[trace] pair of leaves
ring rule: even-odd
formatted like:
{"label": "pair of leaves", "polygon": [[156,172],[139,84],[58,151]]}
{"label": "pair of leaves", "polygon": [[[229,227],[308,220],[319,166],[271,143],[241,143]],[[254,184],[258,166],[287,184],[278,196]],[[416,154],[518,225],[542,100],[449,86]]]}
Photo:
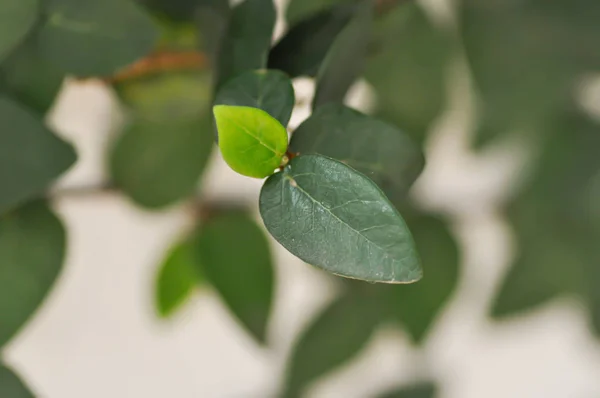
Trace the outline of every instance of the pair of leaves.
{"label": "pair of leaves", "polygon": [[18,376],[5,366],[0,365],[0,396],[4,398],[34,398],[34,396],[28,389],[24,383],[20,380]]}
{"label": "pair of leaves", "polygon": [[268,318],[273,300],[273,265],[268,242],[263,232],[248,215],[240,211],[228,211],[224,213],[218,213],[212,217],[184,242],[175,247],[161,268],[158,281],[157,297],[159,310],[163,316],[168,316],[187,298],[195,286],[206,281],[215,288],[232,312],[257,341],[265,343]]}

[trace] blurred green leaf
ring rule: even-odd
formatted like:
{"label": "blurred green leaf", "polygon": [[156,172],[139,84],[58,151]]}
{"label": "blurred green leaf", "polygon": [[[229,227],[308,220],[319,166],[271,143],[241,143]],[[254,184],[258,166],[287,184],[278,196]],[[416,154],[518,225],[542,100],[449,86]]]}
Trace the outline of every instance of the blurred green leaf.
{"label": "blurred green leaf", "polygon": [[151,11],[165,17],[178,22],[192,22],[194,19],[198,10],[204,7],[219,7],[228,8],[228,5],[225,0],[136,0],[141,4],[147,7]]}
{"label": "blurred green leaf", "polygon": [[357,294],[345,294],[334,301],[315,319],[301,335],[293,350],[290,361],[288,365],[284,396],[290,398],[300,396],[304,389],[316,379],[327,374],[355,357],[365,347],[379,324],[380,316],[379,310],[375,303],[370,298]]}
{"label": "blurred green leaf", "polygon": [[278,69],[283,71],[293,78],[301,76],[315,76],[320,66],[339,33],[345,28],[357,9],[356,5],[352,3],[339,5],[304,19],[291,27],[284,37],[279,41],[269,54],[268,65],[269,69]]}
{"label": "blurred green leaf", "polygon": [[420,263],[411,234],[401,216],[379,188],[368,178],[341,162],[319,155],[304,155],[295,158],[280,172],[269,177],[263,187],[260,196],[260,211],[267,229],[275,239],[293,254],[308,263],[336,275],[374,282],[397,283],[409,283],[417,281],[421,276]]}
{"label": "blurred green leaf", "polygon": [[189,297],[193,291],[196,285],[202,282],[201,269],[195,246],[196,236],[192,236],[170,249],[159,270],[156,282],[156,304],[160,316],[166,318],[170,316],[181,307]]}
{"label": "blurred green leaf", "polygon": [[34,24],[38,16],[38,0],[3,0],[0,4],[0,62],[23,40]]}
{"label": "blurred green leaf", "polygon": [[416,140],[422,142],[432,123],[440,114],[445,104],[446,92],[445,77],[448,63],[451,57],[451,45],[449,35],[437,29],[428,18],[417,2],[407,2],[379,19],[375,26],[373,52],[367,64],[365,76],[377,93],[377,114],[399,126]]}
{"label": "blurred green leaf", "polygon": [[42,193],[50,183],[63,173],[76,161],[76,155],[72,146],[53,135],[44,125],[43,121],[19,104],[5,97],[0,96],[0,185],[2,189],[0,193],[0,214]]}
{"label": "blurred green leaf", "polygon": [[38,36],[40,50],[44,57],[67,72],[80,76],[110,76],[120,69],[147,55],[153,48],[158,37],[158,31],[151,17],[130,0],[48,0],[45,4],[47,19]]}
{"label": "blurred green leaf", "polygon": [[222,46],[220,50],[217,65],[218,88],[233,77],[246,71],[260,69],[265,67],[268,53],[270,47],[276,19],[276,14],[273,0],[245,0],[233,9],[227,30],[224,37]]}
{"label": "blurred green leaf", "polygon": [[286,10],[286,18],[289,24],[293,24],[303,19],[305,19],[313,15],[344,2],[349,3],[356,0],[290,0]]}
{"label": "blurred green leaf", "polygon": [[214,110],[219,136],[219,145],[224,159],[233,170],[243,175],[258,178],[263,178],[273,174],[276,168],[280,166],[287,150],[288,142],[287,130],[277,120],[261,109],[249,107],[222,105],[216,105]]}
{"label": "blurred green leaf", "polygon": [[5,366],[0,365],[0,396],[3,398],[35,398],[18,376]]}
{"label": "blurred green leaf", "polygon": [[0,66],[0,92],[3,92],[37,112],[44,115],[53,103],[62,85],[64,74],[40,55],[37,43],[33,38],[27,40],[14,51]]}
{"label": "blurred green leaf", "polygon": [[410,387],[405,387],[398,390],[389,392],[382,395],[378,398],[434,398],[436,395],[437,389],[435,385],[431,384],[423,384]]}
{"label": "blurred green leaf", "polygon": [[373,21],[373,4],[367,1],[362,3],[355,16],[345,29],[338,35],[318,71],[316,83],[316,90],[313,102],[313,109],[330,102],[343,103],[347,92],[364,71],[368,49],[371,39],[371,33]]}
{"label": "blurred green leaf", "polygon": [[60,221],[48,207],[46,203],[38,201],[23,206],[13,211],[0,216],[0,347],[6,344],[26,322],[40,305],[53,285],[61,269],[65,253],[66,240],[65,231]]}
{"label": "blurred green leaf", "polygon": [[199,8],[195,13],[195,21],[200,30],[203,44],[202,48],[208,56],[213,66],[216,66],[219,56],[221,45],[228,28],[231,14],[231,8],[228,0],[207,0],[205,5]]}
{"label": "blurred green leaf", "polygon": [[293,87],[290,79],[283,73],[279,71],[259,70],[255,71],[248,71],[230,80],[225,84],[221,88],[217,94],[214,103],[217,105],[228,105],[252,107],[262,109],[280,122],[283,126],[287,126],[295,103],[295,96]]}
{"label": "blurred green leaf", "polygon": [[424,276],[421,281],[413,285],[381,287],[381,305],[385,303],[388,317],[401,323],[416,342],[419,343],[423,341],[428,330],[457,285],[459,262],[459,253],[457,244],[444,222],[436,217],[424,214],[418,214],[407,217],[407,222],[412,233],[420,256],[424,272]]}
{"label": "blurred green leaf", "polygon": [[403,131],[392,125],[339,104],[330,103],[319,108],[307,120],[298,127],[292,136],[290,147],[290,152],[304,154],[317,153],[340,160],[369,177],[384,191],[393,203],[404,199],[405,195],[424,167],[424,157],[421,151]]}
{"label": "blurred green leaf", "polygon": [[150,208],[158,208],[172,204],[194,193],[198,182],[208,162],[213,146],[213,135],[208,109],[210,102],[210,77],[202,73],[191,72],[163,74],[140,80],[130,81],[118,86],[120,97],[132,108],[131,121],[115,144],[110,161],[111,173],[115,183],[140,205]]}
{"label": "blurred green leaf", "polygon": [[251,217],[240,211],[229,211],[214,216],[205,223],[201,229],[197,247],[203,273],[220,294],[224,301],[233,313],[254,337],[261,343],[265,342],[268,319],[273,299],[273,263],[268,241],[264,233]]}

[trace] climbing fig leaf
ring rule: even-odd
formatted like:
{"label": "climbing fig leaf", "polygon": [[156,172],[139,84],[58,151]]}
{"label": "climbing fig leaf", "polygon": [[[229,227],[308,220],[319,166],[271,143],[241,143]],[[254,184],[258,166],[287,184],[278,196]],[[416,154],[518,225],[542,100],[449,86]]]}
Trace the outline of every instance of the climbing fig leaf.
{"label": "climbing fig leaf", "polygon": [[3,0],[0,4],[0,62],[22,41],[35,22],[38,14],[38,0]]}
{"label": "climbing fig leaf", "polygon": [[4,398],[34,398],[34,396],[16,374],[6,367],[1,365],[0,366],[0,396]]}
{"label": "climbing fig leaf", "polygon": [[276,168],[280,166],[287,150],[288,142],[287,131],[280,122],[261,109],[239,106],[218,105],[213,108],[216,120],[219,138],[219,145],[224,159],[233,170],[243,175],[258,178],[263,178],[273,174]]}
{"label": "climbing fig leaf", "polygon": [[203,225],[197,245],[198,253],[203,273],[207,279],[216,289],[224,301],[230,309],[257,341],[264,343],[266,338],[266,330],[273,297],[273,264],[268,241],[263,231],[250,216],[243,212],[236,210],[214,215]]}
{"label": "climbing fig leaf", "polygon": [[13,211],[0,216],[0,348],[8,342],[30,317],[41,303],[52,286],[61,269],[65,251],[66,240],[65,231],[59,219],[55,216],[44,202],[39,201],[25,205]]}
{"label": "climbing fig leaf", "polygon": [[374,181],[394,203],[404,198],[408,190],[424,167],[424,157],[419,147],[400,129],[381,120],[366,115],[340,104],[330,103],[319,108],[303,123],[294,132],[290,145],[290,152],[303,154],[318,153],[341,161],[361,172]]}
{"label": "climbing fig leaf", "polygon": [[401,216],[379,188],[367,177],[341,162],[319,155],[306,155],[294,158],[282,171],[271,176],[264,185],[260,197],[260,211],[268,231],[289,251],[306,262],[336,275],[373,282],[396,283],[412,283],[421,278],[422,272],[412,236]]}
{"label": "climbing fig leaf", "polygon": [[288,76],[279,71],[257,70],[255,71],[248,71],[229,81],[219,90],[215,100],[215,104],[255,107],[263,110],[279,121],[283,126],[287,125],[290,119],[295,102],[294,90],[291,81]]}

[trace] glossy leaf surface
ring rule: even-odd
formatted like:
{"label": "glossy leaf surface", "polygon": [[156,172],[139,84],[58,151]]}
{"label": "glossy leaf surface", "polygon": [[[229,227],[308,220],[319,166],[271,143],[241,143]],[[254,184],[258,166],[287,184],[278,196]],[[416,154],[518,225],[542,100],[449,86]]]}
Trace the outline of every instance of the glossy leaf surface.
{"label": "glossy leaf surface", "polygon": [[420,279],[422,272],[412,236],[401,216],[379,188],[367,177],[341,162],[319,155],[305,155],[294,158],[282,171],[271,176],[264,185],[260,197],[260,211],[268,231],[290,252],[306,262],[336,275],[374,282],[397,283],[411,283]]}
{"label": "glossy leaf surface", "polygon": [[39,0],[3,0],[0,4],[0,62],[23,40],[36,21],[38,14]]}
{"label": "glossy leaf surface", "polygon": [[9,369],[4,366],[0,365],[0,396],[3,398],[35,398],[18,376]]}
{"label": "glossy leaf surface", "polygon": [[6,344],[26,322],[42,302],[54,283],[61,269],[64,258],[66,241],[65,231],[60,221],[44,202],[33,202],[0,216],[0,347]]}
{"label": "glossy leaf surface", "polygon": [[214,109],[219,138],[219,145],[224,159],[233,170],[243,175],[258,178],[264,178],[274,173],[275,169],[279,167],[287,150],[288,142],[287,131],[277,120],[261,109],[237,106],[217,105]]}

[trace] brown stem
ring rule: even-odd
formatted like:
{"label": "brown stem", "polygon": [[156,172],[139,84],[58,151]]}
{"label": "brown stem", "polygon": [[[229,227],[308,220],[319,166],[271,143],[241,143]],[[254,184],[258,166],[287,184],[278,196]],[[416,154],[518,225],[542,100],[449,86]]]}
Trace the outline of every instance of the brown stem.
{"label": "brown stem", "polygon": [[179,52],[162,51],[153,53],[120,71],[116,74],[103,80],[109,83],[117,83],[167,71],[200,70],[206,69],[208,65],[208,61],[203,53],[195,51]]}

